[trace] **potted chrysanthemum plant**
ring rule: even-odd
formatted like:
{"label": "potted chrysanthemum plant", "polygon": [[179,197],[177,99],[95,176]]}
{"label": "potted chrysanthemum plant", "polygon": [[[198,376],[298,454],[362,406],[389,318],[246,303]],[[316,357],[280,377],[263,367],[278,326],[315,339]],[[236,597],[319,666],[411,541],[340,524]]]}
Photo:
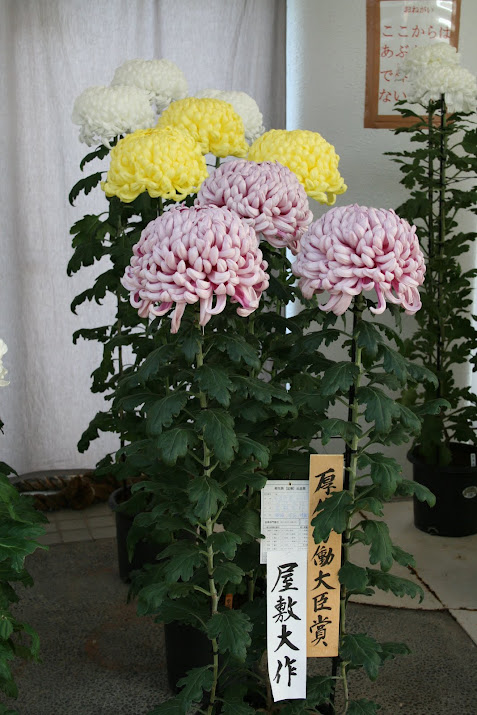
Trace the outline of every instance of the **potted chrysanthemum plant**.
{"label": "potted chrysanthemum plant", "polygon": [[[436,384],[436,375],[402,355],[402,341],[388,321],[381,322],[376,318],[388,308],[399,323],[399,309],[413,315],[422,307],[418,289],[423,283],[425,267],[415,228],[392,211],[351,205],[332,209],[311,225],[301,241],[301,250],[292,268],[305,298],[327,292],[330,298],[320,308],[328,315],[322,329],[298,339],[290,355],[291,361],[299,359],[303,370],[314,375],[319,370],[321,394],[330,400],[330,406],[321,423],[322,444],[339,434],[345,443],[345,478],[343,491],[331,491],[330,496],[320,503],[312,519],[316,545],[325,542],[332,531],[343,534],[342,560],[339,575],[341,586],[339,641],[339,655],[333,662],[328,692],[322,701],[328,705],[327,713],[343,712],[353,715],[376,715],[379,706],[366,698],[354,699],[348,689],[348,671],[363,667],[372,681],[377,677],[380,666],[387,660],[409,652],[405,645],[397,643],[380,643],[365,633],[349,633],[345,610],[350,596],[356,594],[371,595],[377,588],[399,596],[424,597],[417,583],[389,573],[394,562],[407,567],[414,565],[412,556],[393,543],[383,515],[383,504],[396,496],[413,495],[432,504],[434,498],[425,487],[403,477],[401,465],[383,449],[390,445],[402,444],[419,434],[424,415],[437,413],[446,402],[439,400],[412,408],[395,398],[395,391],[406,387],[415,388],[424,383]],[[369,546],[369,566],[358,565],[352,555],[355,545]],[[323,346],[342,340],[343,359],[331,360]],[[377,303],[368,295],[372,290],[377,295]],[[295,712],[308,712],[306,707]]]}
{"label": "potted chrysanthemum plant", "polygon": [[[47,520],[43,514],[35,509],[31,498],[20,494],[10,481],[10,475],[16,475],[15,471],[4,462],[0,462],[0,691],[10,698],[17,698],[18,692],[12,667],[18,659],[29,659],[39,661],[39,641],[38,634],[30,625],[19,620],[11,606],[19,601],[16,585],[33,586],[33,581],[25,566],[25,558],[39,548],[48,548],[39,544],[37,539],[45,533],[43,525]],[[10,383],[5,379],[7,371],[1,360],[7,351],[4,341],[0,340],[0,388]],[[18,715],[17,711],[0,702],[0,712],[9,715]],[[3,431],[3,423],[0,419],[0,431]]]}
{"label": "potted chrysanthemum plant", "polygon": [[[430,488],[437,497],[435,508],[415,502],[414,519],[417,527],[432,534],[458,536],[477,533],[477,397],[469,386],[477,345],[477,332],[471,312],[473,284],[476,273],[472,251],[476,234],[466,221],[474,219],[477,208],[475,182],[477,171],[477,131],[475,121],[477,98],[477,79],[461,65],[456,49],[442,42],[428,47],[413,49],[403,63],[409,79],[408,98],[396,107],[403,116],[415,119],[414,125],[396,131],[408,133],[416,149],[389,153],[400,166],[403,176],[401,182],[410,192],[410,198],[397,209],[400,214],[416,223],[427,264],[427,277],[422,292],[423,310],[416,316],[417,326],[412,336],[404,342],[405,356],[426,365],[436,375],[436,382],[419,385],[403,393],[403,399],[409,407],[431,399],[445,398],[451,407],[425,417],[422,432],[409,454],[416,480]],[[419,116],[419,107],[426,116]]]}

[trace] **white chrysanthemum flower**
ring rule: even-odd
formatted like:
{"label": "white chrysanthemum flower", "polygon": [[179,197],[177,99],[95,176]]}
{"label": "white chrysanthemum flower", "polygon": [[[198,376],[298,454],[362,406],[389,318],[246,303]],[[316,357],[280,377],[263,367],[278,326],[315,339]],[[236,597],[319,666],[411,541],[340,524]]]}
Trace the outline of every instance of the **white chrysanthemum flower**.
{"label": "white chrysanthemum flower", "polygon": [[214,89],[204,89],[194,95],[198,98],[209,98],[218,99],[230,103],[233,107],[235,111],[242,119],[244,126],[245,135],[247,142],[251,144],[260,136],[264,133],[263,117],[255,100],[249,95],[241,91],[225,91]]}
{"label": "white chrysanthemum flower", "polygon": [[0,386],[6,386],[10,384],[7,380],[4,379],[7,373],[6,369],[3,365],[2,360],[8,349],[4,341],[0,338]]}
{"label": "white chrysanthemum flower", "polygon": [[176,64],[166,59],[155,59],[151,60],[133,59],[125,62],[116,69],[111,85],[125,85],[134,86],[151,92],[158,114],[165,110],[172,101],[178,100],[186,97],[188,89],[187,81],[184,74]]}
{"label": "white chrysanthemum flower", "polygon": [[468,70],[457,65],[432,65],[424,68],[409,77],[409,88],[407,92],[407,98],[409,102],[418,102],[425,106],[431,101],[438,101],[443,94],[448,112],[472,112],[476,110],[477,104],[477,84],[476,77]]}
{"label": "white chrysanthemum flower", "polygon": [[120,135],[151,127],[154,123],[155,117],[149,93],[137,87],[125,86],[106,87],[102,86],[95,86],[87,89],[75,100],[72,116],[72,121],[80,126],[80,140],[90,146],[100,143],[109,146],[112,139]]}
{"label": "white chrysanthemum flower", "polygon": [[405,72],[411,72],[435,63],[447,65],[460,65],[460,56],[455,47],[452,46],[445,42],[436,42],[428,45],[415,47],[409,51],[402,63],[402,67]]}

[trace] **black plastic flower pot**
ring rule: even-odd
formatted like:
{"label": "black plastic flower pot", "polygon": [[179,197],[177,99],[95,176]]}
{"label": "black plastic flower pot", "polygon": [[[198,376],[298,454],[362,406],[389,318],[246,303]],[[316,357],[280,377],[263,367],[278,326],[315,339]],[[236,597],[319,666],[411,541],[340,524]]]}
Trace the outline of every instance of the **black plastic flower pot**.
{"label": "black plastic flower pot", "polygon": [[131,562],[128,557],[127,542],[128,534],[135,518],[118,510],[118,506],[128,498],[123,488],[119,488],[112,493],[109,498],[108,503],[110,507],[115,514],[117,543],[118,563],[120,577],[125,583],[130,581],[132,571],[140,569],[146,564],[155,562],[157,556],[163,549],[165,545],[143,541],[137,542]]}
{"label": "black plastic flower pot", "polygon": [[169,687],[175,692],[179,691],[177,684],[181,678],[185,677],[188,671],[193,668],[206,666],[212,663],[212,652],[211,643],[205,634],[192,626],[176,622],[172,622],[164,625],[166,661]]}
{"label": "black plastic flower pot", "polygon": [[431,509],[426,502],[420,502],[414,496],[414,524],[419,530],[433,535],[457,537],[472,535],[477,533],[477,468],[476,464],[477,448],[471,445],[452,443],[451,447],[453,458],[451,465],[443,467],[427,464],[412,451],[408,453],[408,458],[413,466],[413,475],[414,481],[427,487],[436,496],[436,504]]}

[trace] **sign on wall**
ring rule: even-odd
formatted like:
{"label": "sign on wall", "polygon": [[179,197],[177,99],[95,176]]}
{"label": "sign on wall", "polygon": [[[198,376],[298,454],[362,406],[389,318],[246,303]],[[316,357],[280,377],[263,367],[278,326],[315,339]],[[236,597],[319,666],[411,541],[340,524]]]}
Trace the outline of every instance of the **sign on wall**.
{"label": "sign on wall", "polygon": [[402,62],[409,51],[415,47],[438,42],[446,42],[458,48],[461,0],[367,0],[367,11],[366,15],[367,35],[366,92],[364,126],[368,128],[392,128],[413,124],[413,119],[403,118],[394,108],[395,101],[406,100],[406,86],[407,78],[401,67]]}

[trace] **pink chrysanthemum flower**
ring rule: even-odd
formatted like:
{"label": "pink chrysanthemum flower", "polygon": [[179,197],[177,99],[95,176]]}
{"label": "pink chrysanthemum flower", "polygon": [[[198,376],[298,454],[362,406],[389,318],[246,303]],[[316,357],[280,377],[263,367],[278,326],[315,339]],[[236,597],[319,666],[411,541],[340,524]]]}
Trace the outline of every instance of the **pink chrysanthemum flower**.
{"label": "pink chrysanthemum flower", "polygon": [[417,312],[421,306],[418,288],[423,283],[425,270],[424,258],[416,234],[416,228],[390,210],[363,207],[355,204],[330,210],[311,225],[301,242],[301,251],[293,266],[293,273],[300,278],[299,285],[305,297],[311,298],[314,293],[328,292],[332,296],[322,309],[340,315],[347,310],[354,296],[374,288],[378,298],[378,306],[370,310],[378,315],[384,312],[387,301],[401,305],[409,315]]}
{"label": "pink chrysanthemum flower", "polygon": [[212,206],[203,208],[174,207],[150,223],[143,231],[139,241],[133,248],[133,256],[122,280],[124,287],[130,291],[130,303],[137,308],[141,317],[163,316],[176,305],[172,315],[171,333],[177,333],[186,305],[200,302],[200,325],[205,326],[212,316],[224,310],[227,296],[234,302],[239,303],[238,314],[244,317],[249,315],[257,308],[261,294],[268,287],[269,279],[254,229],[248,225],[236,214],[224,208]]}
{"label": "pink chrysanthemum flower", "polygon": [[276,247],[290,247],[296,254],[300,238],[312,220],[312,215],[305,190],[294,173],[286,167],[276,162],[265,161],[260,163],[244,160],[237,160],[224,163],[212,173],[208,179],[203,183],[196,200],[196,205],[210,205],[223,206],[236,212],[271,244]]}

